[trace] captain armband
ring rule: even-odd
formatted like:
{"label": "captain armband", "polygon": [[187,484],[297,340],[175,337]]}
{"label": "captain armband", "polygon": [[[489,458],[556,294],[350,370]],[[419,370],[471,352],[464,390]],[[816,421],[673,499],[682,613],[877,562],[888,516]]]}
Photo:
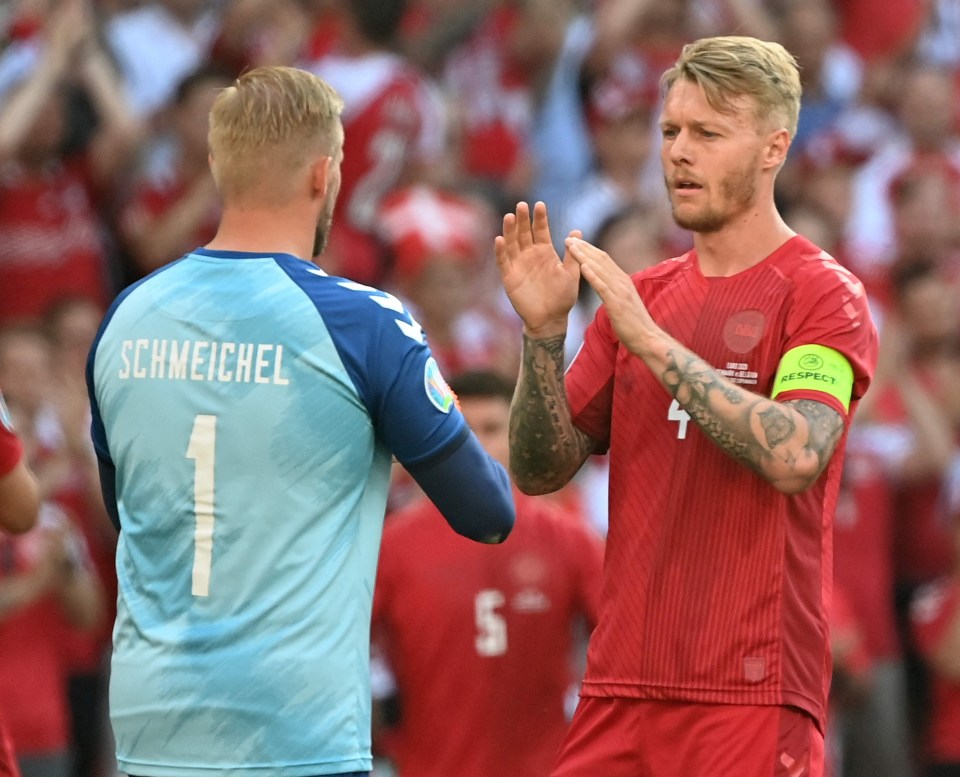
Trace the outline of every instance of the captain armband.
{"label": "captain armband", "polygon": [[846,357],[834,349],[821,345],[809,344],[792,348],[781,359],[773,385],[771,398],[775,398],[782,393],[795,390],[811,390],[829,394],[841,402],[845,411],[848,411],[854,382],[853,369]]}

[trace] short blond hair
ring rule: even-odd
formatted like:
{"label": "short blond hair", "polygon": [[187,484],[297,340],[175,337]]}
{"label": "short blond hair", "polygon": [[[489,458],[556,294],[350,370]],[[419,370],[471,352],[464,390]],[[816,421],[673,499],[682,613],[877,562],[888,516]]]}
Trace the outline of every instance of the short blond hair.
{"label": "short blond hair", "polygon": [[744,96],[752,98],[756,103],[758,119],[762,122],[777,123],[788,131],[792,139],[796,133],[802,90],[797,60],[781,44],[744,36],[722,36],[700,39],[684,46],[678,59],[661,77],[660,86],[664,95],[681,78],[697,83],[701,87],[708,102],[715,110],[730,112],[732,101]]}
{"label": "short blond hair", "polygon": [[243,74],[218,95],[211,110],[208,135],[208,142],[218,186],[225,195],[243,192],[262,178],[292,172],[304,163],[311,152],[322,152],[331,156],[339,152],[342,141],[341,113],[344,103],[336,91],[320,77],[301,69],[284,66],[257,67]]}

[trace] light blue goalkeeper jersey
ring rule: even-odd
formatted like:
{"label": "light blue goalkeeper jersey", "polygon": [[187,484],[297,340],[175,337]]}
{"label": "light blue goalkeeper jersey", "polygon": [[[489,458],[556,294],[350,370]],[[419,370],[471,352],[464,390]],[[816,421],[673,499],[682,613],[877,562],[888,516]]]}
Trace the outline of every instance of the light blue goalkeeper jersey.
{"label": "light blue goalkeeper jersey", "polygon": [[101,460],[114,463],[121,528],[117,558],[119,596],[110,687],[110,705],[120,769],[137,775],[315,775],[370,770],[369,616],[392,454],[409,466],[443,453],[467,435],[465,424],[416,323],[392,295],[327,275],[310,263],[291,256],[197,250],[125,291],[108,312],[90,356],[95,444]]}

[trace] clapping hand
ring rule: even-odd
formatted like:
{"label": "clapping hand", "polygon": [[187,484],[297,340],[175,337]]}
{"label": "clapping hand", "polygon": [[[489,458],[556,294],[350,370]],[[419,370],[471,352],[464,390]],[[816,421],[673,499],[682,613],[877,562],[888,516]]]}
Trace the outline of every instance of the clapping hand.
{"label": "clapping hand", "polygon": [[[562,262],[552,243],[545,203],[539,202],[534,206],[532,221],[528,204],[520,201],[514,213],[505,214],[503,221],[503,234],[495,239],[495,254],[503,285],[511,304],[524,322],[525,331],[529,336],[542,337],[565,333],[568,313],[577,301],[580,272],[578,263],[567,258]],[[579,237],[579,232],[572,232],[572,236]]]}

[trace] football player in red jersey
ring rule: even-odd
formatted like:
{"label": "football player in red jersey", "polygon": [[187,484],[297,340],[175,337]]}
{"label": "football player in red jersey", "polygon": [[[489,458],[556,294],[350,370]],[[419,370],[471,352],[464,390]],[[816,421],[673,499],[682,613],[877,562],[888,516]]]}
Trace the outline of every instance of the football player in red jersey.
{"label": "football player in red jersey", "polygon": [[[542,777],[548,772],[567,727],[565,698],[582,666],[581,622],[589,629],[596,624],[604,543],[582,516],[561,511],[546,500],[514,492],[518,520],[509,542],[496,550],[451,535],[435,506],[425,498],[391,515],[385,524],[374,601],[374,639],[396,682],[400,721],[383,741],[401,777],[487,777],[504,773],[516,777]],[[508,421],[513,382],[492,370],[461,373],[450,381],[467,422],[489,454],[506,465],[508,454]]]}
{"label": "football player in red jersey", "polygon": [[[566,483],[593,452],[610,451],[610,518],[600,622],[592,635],[581,699],[552,777],[735,774],[739,777],[824,774],[823,734],[830,669],[828,627],[832,586],[832,520],[842,468],[842,442],[853,412],[871,381],[878,340],[861,283],[827,254],[788,227],[774,205],[774,182],[795,134],[801,91],[796,61],[781,45],[737,36],[703,39],[688,45],[662,79],[661,158],[674,220],[693,233],[694,250],[629,277],[603,252],[570,233],[562,263],[551,246],[545,205],[520,203],[495,243],[503,285],[525,325],[522,364],[511,420],[511,466],[519,487],[529,493],[550,492]],[[581,274],[603,300],[579,353],[565,373],[563,355],[567,321]]]}

